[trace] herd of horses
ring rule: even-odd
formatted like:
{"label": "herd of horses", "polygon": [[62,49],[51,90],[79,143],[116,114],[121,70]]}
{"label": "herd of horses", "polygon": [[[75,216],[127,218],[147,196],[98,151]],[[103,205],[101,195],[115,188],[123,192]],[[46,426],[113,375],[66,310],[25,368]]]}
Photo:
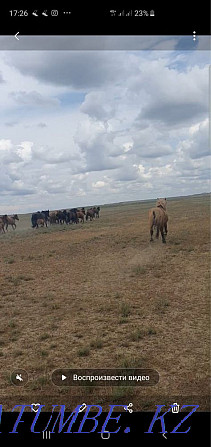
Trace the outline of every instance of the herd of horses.
{"label": "herd of horses", "polygon": [[[42,227],[54,224],[69,224],[73,223],[77,224],[80,222],[91,221],[96,218],[99,218],[100,208],[99,206],[90,208],[85,211],[85,208],[77,209],[78,208],[73,208],[69,210],[59,210],[50,212],[49,210],[41,211],[32,214],[31,219],[32,228]],[[150,239],[151,243],[153,240],[153,230],[156,230],[156,238],[159,238],[159,234],[161,234],[162,243],[166,243],[168,216],[166,209],[167,205],[167,201],[165,197],[164,199],[157,199],[156,206],[149,210],[149,217]],[[6,214],[0,216],[0,233],[5,233],[5,227],[7,231],[10,224],[15,231],[16,227],[16,221],[20,221],[17,214],[10,216]]]}
{"label": "herd of horses", "polygon": [[67,210],[58,210],[50,212],[49,210],[39,211],[32,214],[31,219],[32,227],[35,228],[42,227],[54,224],[65,224],[63,223],[69,224],[74,223],[76,224],[90,220],[91,221],[96,218],[99,218],[100,210],[100,206],[96,207],[89,208],[86,212],[84,207],[80,209],[74,208]]}

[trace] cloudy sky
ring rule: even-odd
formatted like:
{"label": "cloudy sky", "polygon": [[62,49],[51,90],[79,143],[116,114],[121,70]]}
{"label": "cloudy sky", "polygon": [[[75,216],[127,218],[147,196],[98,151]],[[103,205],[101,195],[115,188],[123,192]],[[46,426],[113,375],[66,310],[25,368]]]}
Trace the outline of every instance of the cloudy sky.
{"label": "cloudy sky", "polygon": [[0,186],[1,190],[0,213],[29,212],[47,208],[52,209],[108,203],[131,200],[140,200],[162,196],[166,197],[206,192],[210,190],[209,112],[209,51],[185,51],[181,50],[119,51],[0,51]]}

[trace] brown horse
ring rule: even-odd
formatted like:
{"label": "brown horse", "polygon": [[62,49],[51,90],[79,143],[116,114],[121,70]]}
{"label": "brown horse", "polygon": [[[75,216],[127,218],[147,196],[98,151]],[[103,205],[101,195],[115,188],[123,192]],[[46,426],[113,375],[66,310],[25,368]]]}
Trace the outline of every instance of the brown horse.
{"label": "brown horse", "polygon": [[41,218],[39,219],[37,219],[37,227],[38,229],[39,225],[42,227],[44,227],[45,223],[45,220]]}
{"label": "brown horse", "polygon": [[157,199],[156,207],[151,209],[149,212],[149,218],[150,234],[151,238],[150,241],[153,241],[153,227],[157,228],[156,229],[156,238],[159,238],[159,231],[161,234],[163,244],[164,243],[166,243],[164,232],[165,229],[165,233],[167,236],[167,228],[168,216],[166,210],[166,205],[167,201],[166,198],[164,199]]}
{"label": "brown horse", "polygon": [[80,223],[80,218],[82,223],[83,222],[84,224],[85,215],[85,211],[81,210],[77,210],[76,214],[77,218],[77,219]]}
{"label": "brown horse", "polygon": [[0,231],[4,233],[5,233],[5,229],[4,228],[6,223],[7,215],[3,215],[1,216],[0,217]]}
{"label": "brown horse", "polygon": [[0,233],[5,233],[4,226],[4,222],[0,220]]}
{"label": "brown horse", "polygon": [[53,224],[57,222],[57,216],[56,212],[50,212],[49,216],[50,224]]}
{"label": "brown horse", "polygon": [[15,214],[11,216],[5,215],[6,230],[8,230],[8,225],[11,225],[14,231],[16,229],[16,225],[15,221],[17,220],[19,221],[18,215],[16,214]]}
{"label": "brown horse", "polygon": [[86,215],[86,220],[87,222],[89,217],[91,222],[93,219],[94,217],[95,219],[95,212],[93,208],[91,208],[87,210]]}

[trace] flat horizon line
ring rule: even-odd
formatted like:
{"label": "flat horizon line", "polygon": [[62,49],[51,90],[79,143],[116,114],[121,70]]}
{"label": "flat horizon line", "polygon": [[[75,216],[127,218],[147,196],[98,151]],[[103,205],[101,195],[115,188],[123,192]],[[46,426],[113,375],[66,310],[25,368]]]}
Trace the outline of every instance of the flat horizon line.
{"label": "flat horizon line", "polygon": [[[158,197],[149,199],[141,199],[124,201],[116,202],[105,203],[101,204],[93,205],[87,205],[83,207],[85,208],[90,208],[94,206],[100,206],[105,207],[103,206],[108,206],[131,203],[146,202],[151,202],[157,200]],[[211,193],[211,192],[202,192],[204,193],[199,193],[186,195],[172,196],[166,197],[168,201],[169,200],[183,198],[187,198],[192,197],[210,195]],[[38,211],[29,211],[29,212],[22,213],[24,212],[16,212],[16,214],[24,215],[25,214],[31,214]],[[71,209],[68,207],[60,208],[61,210],[66,209]],[[71,208],[82,208],[83,206],[74,207],[74,206]],[[49,211],[53,211],[58,209],[52,209]],[[42,209],[38,210],[41,211],[41,210]]]}

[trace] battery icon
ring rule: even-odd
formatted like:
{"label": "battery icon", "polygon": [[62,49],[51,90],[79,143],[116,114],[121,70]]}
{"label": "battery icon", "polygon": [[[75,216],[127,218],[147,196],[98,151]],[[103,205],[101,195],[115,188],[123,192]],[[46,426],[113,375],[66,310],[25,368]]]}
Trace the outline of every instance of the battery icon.
{"label": "battery icon", "polygon": [[155,16],[155,11],[153,10],[150,11],[150,16]]}

